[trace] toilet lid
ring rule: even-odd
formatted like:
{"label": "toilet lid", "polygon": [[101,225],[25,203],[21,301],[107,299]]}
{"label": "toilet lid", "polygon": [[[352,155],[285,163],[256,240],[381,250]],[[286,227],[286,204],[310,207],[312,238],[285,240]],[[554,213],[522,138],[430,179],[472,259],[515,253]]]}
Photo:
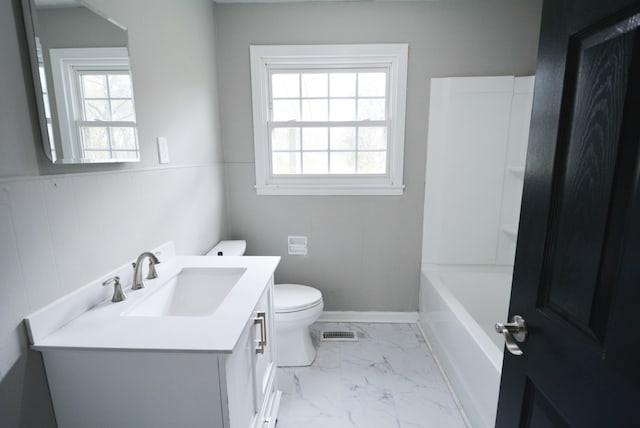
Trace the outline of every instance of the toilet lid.
{"label": "toilet lid", "polygon": [[274,288],[274,308],[276,313],[293,312],[303,310],[317,305],[322,302],[322,295],[320,291],[314,288],[308,286],[296,284],[276,284]]}

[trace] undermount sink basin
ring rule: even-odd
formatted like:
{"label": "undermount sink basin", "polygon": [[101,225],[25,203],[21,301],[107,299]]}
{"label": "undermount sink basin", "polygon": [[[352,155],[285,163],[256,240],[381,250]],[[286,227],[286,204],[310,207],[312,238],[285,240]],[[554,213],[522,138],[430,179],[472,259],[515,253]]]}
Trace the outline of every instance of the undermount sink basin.
{"label": "undermount sink basin", "polygon": [[145,316],[152,317],[175,316],[211,316],[245,272],[246,268],[183,268],[177,275],[161,285],[159,289],[136,305],[123,315],[130,316]]}

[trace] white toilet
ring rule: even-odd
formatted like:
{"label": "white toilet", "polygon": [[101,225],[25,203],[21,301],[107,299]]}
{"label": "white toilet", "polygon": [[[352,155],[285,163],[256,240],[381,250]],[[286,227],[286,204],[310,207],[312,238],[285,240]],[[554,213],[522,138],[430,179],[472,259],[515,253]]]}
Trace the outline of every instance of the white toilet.
{"label": "white toilet", "polygon": [[[275,284],[273,301],[274,305],[276,333],[277,339],[276,343],[277,361],[278,366],[308,366],[312,364],[316,355],[316,349],[313,344],[309,330],[309,326],[319,318],[323,308],[322,295],[320,291],[312,287],[296,284]],[[241,240],[221,241],[206,255],[217,256],[243,256],[246,249],[246,241]]]}

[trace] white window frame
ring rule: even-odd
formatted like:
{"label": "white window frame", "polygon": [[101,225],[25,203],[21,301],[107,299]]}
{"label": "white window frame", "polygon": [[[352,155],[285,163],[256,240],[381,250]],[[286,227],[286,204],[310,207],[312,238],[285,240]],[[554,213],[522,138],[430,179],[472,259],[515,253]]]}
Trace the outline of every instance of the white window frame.
{"label": "white window frame", "polygon": [[[250,51],[256,179],[256,191],[258,195],[400,195],[404,192],[403,175],[405,114],[407,79],[408,44],[361,44],[359,45],[251,45]],[[389,67],[389,90],[386,95],[389,111],[388,122],[387,173],[378,175],[357,174],[333,175],[329,174],[315,175],[273,175],[271,166],[272,158],[269,142],[269,115],[270,85],[269,78],[271,69],[293,70],[322,68],[327,66],[339,69],[343,65],[345,69],[360,67]]]}
{"label": "white window frame", "polygon": [[[78,71],[127,71],[131,74],[128,51],[127,47],[102,47],[98,48],[70,48],[50,49],[50,54],[53,84],[61,138],[65,162],[70,158],[75,162],[85,162],[78,131],[78,125],[82,107],[79,103],[80,90],[77,75]],[[136,147],[139,152],[135,122],[121,122],[109,121],[104,124],[111,126],[118,125],[133,126],[136,140]]]}

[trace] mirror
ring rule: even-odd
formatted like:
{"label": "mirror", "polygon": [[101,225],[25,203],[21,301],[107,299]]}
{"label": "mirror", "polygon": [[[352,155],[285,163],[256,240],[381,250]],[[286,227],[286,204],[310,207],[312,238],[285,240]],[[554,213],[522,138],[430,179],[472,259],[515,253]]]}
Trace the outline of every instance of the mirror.
{"label": "mirror", "polygon": [[113,20],[103,16],[79,0],[23,0],[23,7],[44,151],[53,163],[62,164],[120,162],[132,162],[140,160],[136,123],[133,86],[130,68],[127,31]]}

